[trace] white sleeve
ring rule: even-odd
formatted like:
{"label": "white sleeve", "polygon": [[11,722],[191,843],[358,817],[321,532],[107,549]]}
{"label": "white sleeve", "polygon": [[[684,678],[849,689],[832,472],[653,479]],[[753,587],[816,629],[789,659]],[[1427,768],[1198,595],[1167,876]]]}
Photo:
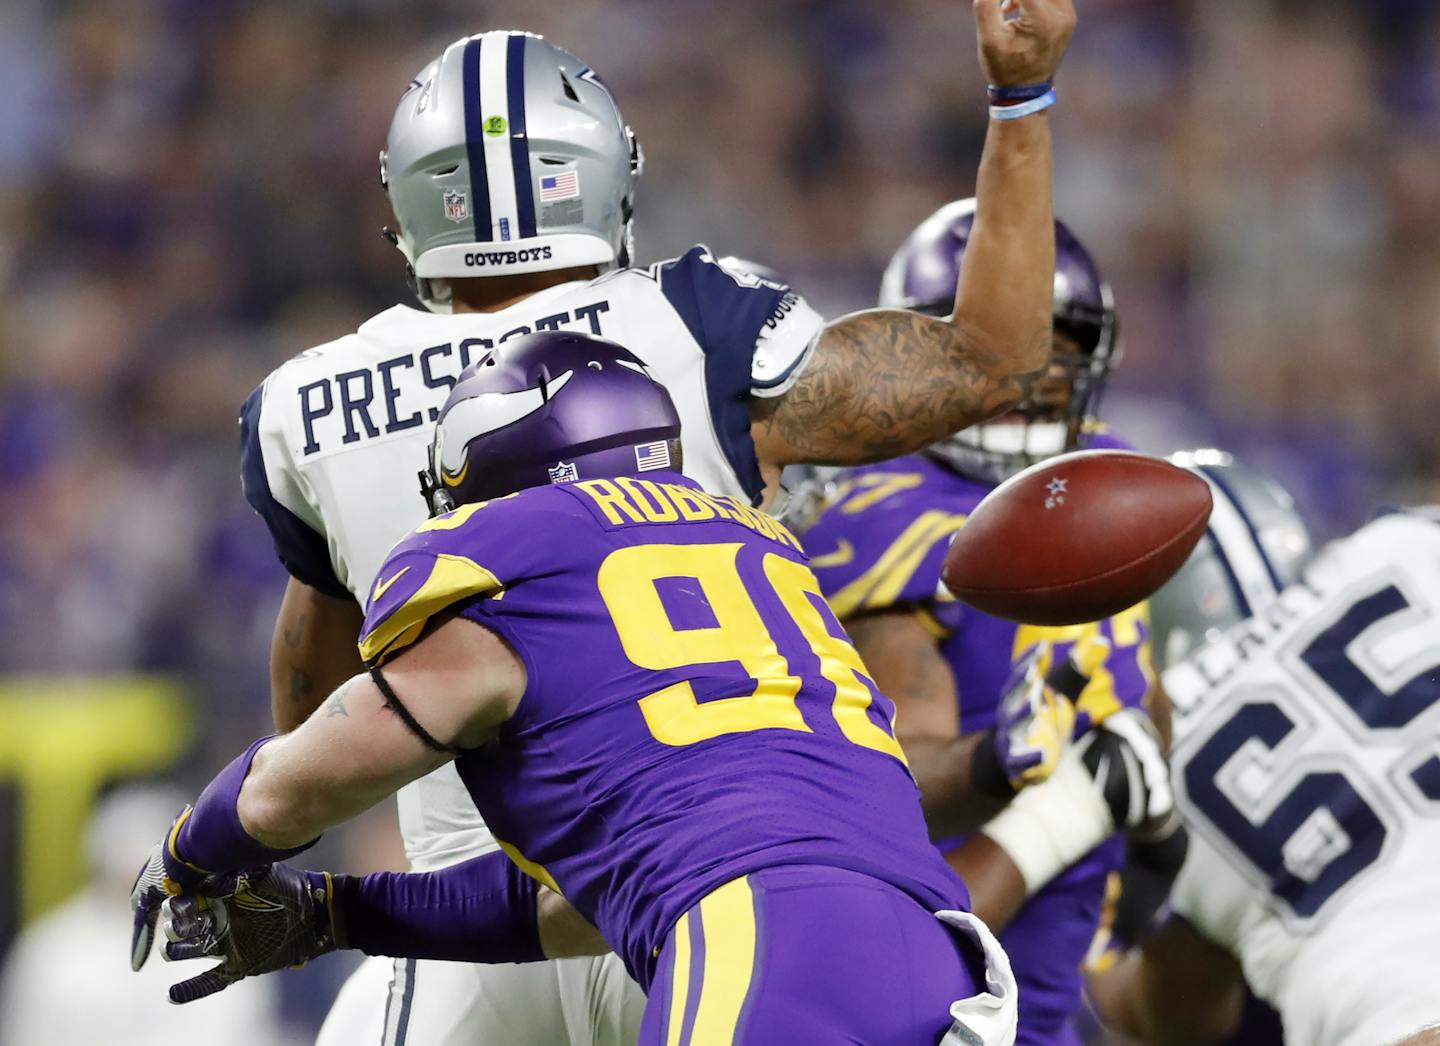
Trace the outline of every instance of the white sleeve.
{"label": "white sleeve", "polygon": [[802,372],[825,325],[825,321],[800,295],[787,289],[757,337],[752,366],[752,395],[761,398],[778,396],[790,388]]}

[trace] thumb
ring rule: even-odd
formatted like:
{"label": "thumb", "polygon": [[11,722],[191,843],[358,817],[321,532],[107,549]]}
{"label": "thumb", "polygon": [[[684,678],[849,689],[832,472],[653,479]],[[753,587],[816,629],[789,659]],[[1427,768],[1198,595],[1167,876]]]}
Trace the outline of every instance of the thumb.
{"label": "thumb", "polygon": [[220,964],[197,976],[171,986],[168,993],[171,1003],[181,1005],[218,993],[240,978],[226,972],[224,964]]}
{"label": "thumb", "polygon": [[1004,29],[1005,21],[1002,9],[1002,0],[974,0],[974,12],[978,31],[982,41],[992,41],[1000,37]]}

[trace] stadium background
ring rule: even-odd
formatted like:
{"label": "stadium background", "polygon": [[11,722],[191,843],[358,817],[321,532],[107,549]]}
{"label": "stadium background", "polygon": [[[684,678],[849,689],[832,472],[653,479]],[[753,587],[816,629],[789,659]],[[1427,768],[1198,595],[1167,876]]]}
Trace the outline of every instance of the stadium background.
{"label": "stadium background", "polygon": [[[165,775],[189,789],[268,722],[265,654],[284,575],[239,493],[235,416],[243,397],[274,365],[406,296],[399,257],[376,234],[388,217],[375,162],[397,94],[430,54],[466,31],[528,27],[577,52],[604,74],[648,152],[638,205],[641,260],[657,260],[698,241],[775,266],[829,315],[868,304],[889,251],[936,204],[970,193],[986,117],[967,4],[954,0],[591,0],[473,3],[402,0],[9,0],[0,11],[0,872],[0,951],[44,912],[75,901],[80,884],[119,912],[118,929],[87,925],[63,963],[89,971],[67,996],[99,1022],[124,1022],[99,999],[136,992],[123,960],[124,879],[153,833],[134,802],[100,824],[93,875],[85,841],[96,799],[119,784]],[[1325,537],[1359,522],[1384,501],[1440,500],[1440,444],[1433,409],[1440,368],[1440,14],[1431,0],[1316,2],[1085,0],[1055,114],[1058,210],[1096,253],[1116,289],[1127,355],[1108,402],[1110,420],[1150,451],[1203,443],[1230,447],[1288,483]],[[338,960],[284,979],[243,1042],[305,1041],[344,967]],[[63,973],[39,946],[13,952],[0,998],[0,1043],[36,1041],[15,1028],[16,1000]],[[328,842],[324,858],[361,870],[396,862],[384,814]],[[166,1026],[109,1025],[104,1042],[171,1042]]]}

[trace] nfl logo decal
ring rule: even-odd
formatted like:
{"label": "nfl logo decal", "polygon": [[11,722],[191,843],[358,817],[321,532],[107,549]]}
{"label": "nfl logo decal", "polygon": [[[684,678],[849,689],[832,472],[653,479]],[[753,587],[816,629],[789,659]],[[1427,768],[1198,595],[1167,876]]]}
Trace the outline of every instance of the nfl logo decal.
{"label": "nfl logo decal", "polygon": [[443,199],[446,217],[451,221],[457,223],[465,221],[469,216],[467,198],[465,193],[452,190],[444,190]]}
{"label": "nfl logo decal", "polygon": [[641,472],[670,468],[670,456],[668,442],[663,440],[634,446],[637,470]]}
{"label": "nfl logo decal", "polygon": [[572,483],[578,480],[578,469],[575,463],[565,463],[563,461],[548,469],[549,478],[552,484]]}

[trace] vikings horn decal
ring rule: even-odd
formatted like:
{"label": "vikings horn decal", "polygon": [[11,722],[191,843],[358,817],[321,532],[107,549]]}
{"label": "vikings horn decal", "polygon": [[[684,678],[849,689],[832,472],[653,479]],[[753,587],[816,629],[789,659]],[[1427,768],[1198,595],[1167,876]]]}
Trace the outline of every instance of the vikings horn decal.
{"label": "vikings horn decal", "polygon": [[487,393],[456,403],[448,412],[441,423],[448,432],[463,434],[463,439],[446,439],[442,451],[442,468],[451,475],[458,473],[465,465],[466,444],[476,436],[495,431],[516,422],[538,410],[564,387],[574,373],[568,370],[546,385],[505,393]]}

